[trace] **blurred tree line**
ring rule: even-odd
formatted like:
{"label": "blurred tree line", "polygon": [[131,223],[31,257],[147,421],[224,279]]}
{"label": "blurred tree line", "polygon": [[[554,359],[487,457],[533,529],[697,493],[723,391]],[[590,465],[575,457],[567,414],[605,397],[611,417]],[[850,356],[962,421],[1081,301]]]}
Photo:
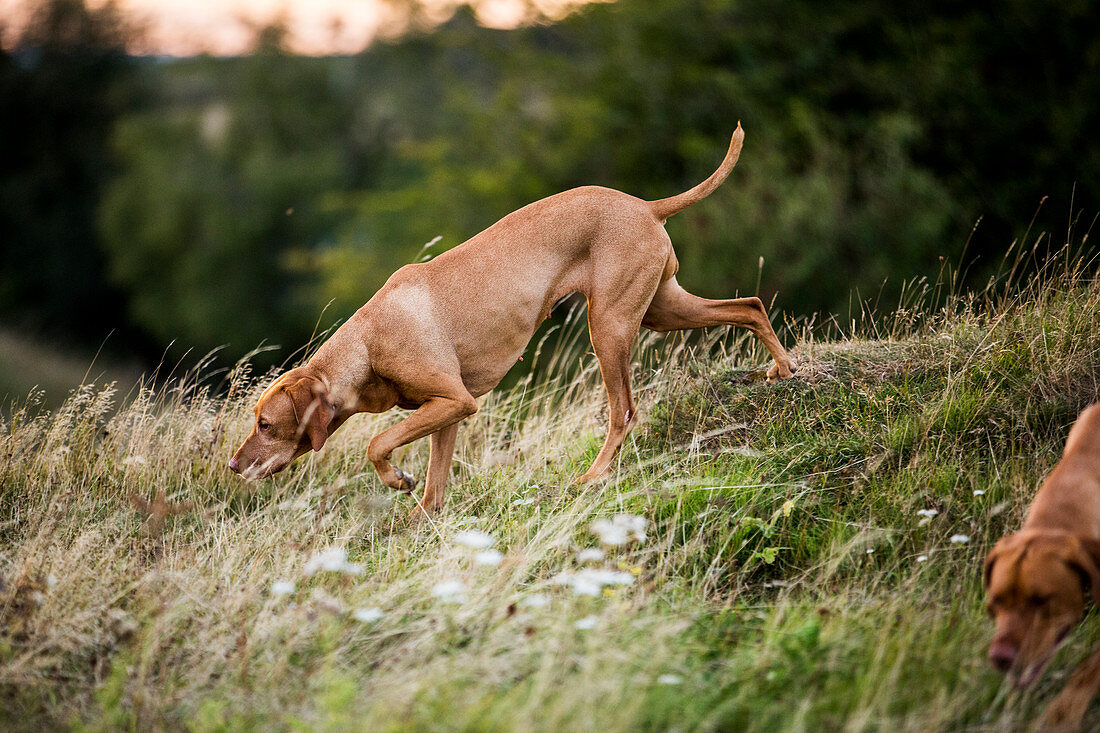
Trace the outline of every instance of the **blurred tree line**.
{"label": "blurred tree line", "polygon": [[706,201],[668,222],[686,288],[713,298],[753,291],[763,256],[762,293],[788,312],[847,311],[850,291],[891,296],[903,280],[937,273],[941,257],[958,258],[976,219],[982,220],[966,255],[992,264],[1027,225],[1045,195],[1039,225],[1061,229],[1078,208],[1095,211],[1100,190],[1100,6],[1086,0],[898,3],[882,0],[630,0],[590,6],[560,22],[506,31],[482,28],[465,8],[440,28],[413,30],[353,57],[307,58],[290,55],[277,25],[258,34],[255,53],[241,58],[133,59],[121,52],[127,29],[110,7],[92,13],[78,0],[51,0],[45,7],[83,15],[86,30],[74,36],[44,28],[1,56],[3,182],[0,186],[0,312],[96,338],[114,326],[150,349],[173,339],[203,350],[227,343],[233,357],[266,340],[295,348],[314,331],[354,312],[399,265],[448,249],[531,200],[580,184],[605,184],[649,199],[672,195],[696,183],[716,168],[738,119],[747,131],[742,159],[728,182]]}
{"label": "blurred tree line", "polygon": [[108,281],[106,257],[97,221],[106,186],[120,172],[109,143],[119,117],[139,105],[139,63],[127,55],[126,44],[136,31],[111,4],[91,11],[80,0],[55,0],[38,5],[17,50],[0,48],[0,325],[17,321],[23,326],[62,335],[86,333],[97,339],[103,337],[102,323],[116,323],[113,314],[125,308],[125,294]]}

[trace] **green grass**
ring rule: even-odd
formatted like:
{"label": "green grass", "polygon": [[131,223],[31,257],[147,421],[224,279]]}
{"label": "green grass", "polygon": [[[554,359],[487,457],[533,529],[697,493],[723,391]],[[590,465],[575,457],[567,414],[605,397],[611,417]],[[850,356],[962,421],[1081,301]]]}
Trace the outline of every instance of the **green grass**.
{"label": "green grass", "polygon": [[[400,416],[357,417],[316,454],[274,479],[246,488],[224,463],[247,429],[251,404],[268,380],[237,370],[224,397],[188,381],[141,394],[120,408],[111,389],[83,388],[55,412],[13,411],[0,436],[0,727],[13,728],[263,730],[958,730],[1027,729],[1099,635],[1092,619],[1075,632],[1041,682],[1025,694],[1008,689],[983,659],[991,628],[981,609],[980,560],[994,541],[1017,526],[1080,408],[1097,397],[1100,374],[1100,284],[1084,265],[1057,276],[1047,273],[1010,297],[952,298],[945,307],[900,311],[887,327],[827,339],[807,328],[792,351],[801,368],[796,379],[768,386],[758,378],[764,355],[748,337],[647,338],[639,349],[635,392],[648,417],[628,440],[610,481],[585,487],[572,484],[601,444],[603,397],[591,356],[581,365],[558,354],[546,377],[488,397],[462,430],[446,509],[430,525],[408,525],[409,500],[382,487],[365,458],[368,437]],[[598,545],[589,523],[622,511],[648,519],[646,540],[606,549],[603,565],[635,579],[589,598],[552,581],[560,571],[579,568],[576,551]],[[195,505],[151,533],[127,500],[131,492],[150,499],[156,490]],[[477,566],[453,537],[467,527],[491,532],[505,557],[499,566]],[[342,546],[363,574],[303,573],[313,551]],[[445,603],[432,595],[433,585],[449,578],[465,582],[464,603]],[[398,464],[422,477],[428,446],[417,444],[398,457]],[[349,612],[360,607],[379,607],[382,619],[361,624]],[[297,584],[289,596],[271,592],[276,579]],[[524,604],[535,595],[550,599],[542,608]]]}

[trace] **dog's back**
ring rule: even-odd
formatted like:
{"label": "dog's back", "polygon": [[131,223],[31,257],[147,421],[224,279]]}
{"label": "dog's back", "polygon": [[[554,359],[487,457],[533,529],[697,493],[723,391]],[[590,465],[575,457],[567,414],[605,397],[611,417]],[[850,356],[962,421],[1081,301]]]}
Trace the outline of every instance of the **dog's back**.
{"label": "dog's back", "polygon": [[1064,453],[1068,457],[1072,454],[1084,460],[1092,460],[1100,463],[1100,401],[1089,406],[1081,413],[1069,434]]}
{"label": "dog's back", "polygon": [[1100,402],[1084,409],[1070,432],[1062,459],[1048,477],[1037,494],[1023,525],[1025,529],[1059,529],[1084,537],[1100,540]]}

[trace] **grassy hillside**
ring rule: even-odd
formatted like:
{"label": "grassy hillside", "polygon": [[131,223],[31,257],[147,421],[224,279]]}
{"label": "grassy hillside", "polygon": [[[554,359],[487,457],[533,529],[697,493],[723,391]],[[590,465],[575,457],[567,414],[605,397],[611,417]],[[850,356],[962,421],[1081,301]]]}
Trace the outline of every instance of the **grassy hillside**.
{"label": "grassy hillside", "polygon": [[[680,336],[646,340],[639,350],[635,387],[649,417],[627,443],[612,479],[600,485],[572,485],[601,444],[603,398],[590,355],[577,377],[524,384],[488,399],[462,429],[446,510],[432,523],[409,525],[410,500],[383,488],[366,461],[367,438],[398,415],[356,418],[315,455],[272,480],[245,488],[224,464],[247,429],[252,402],[267,380],[237,370],[226,398],[190,382],[141,396],[116,413],[111,390],[78,392],[61,408],[47,415],[14,414],[0,435],[0,724],[3,728],[410,730],[973,730],[1027,727],[1099,636],[1092,620],[1074,633],[1041,682],[1025,695],[1009,690],[983,660],[991,627],[981,611],[980,562],[994,539],[1018,524],[1038,483],[1056,460],[1077,410],[1098,396],[1100,369],[1100,289],[1090,268],[1039,278],[1021,294],[901,310],[886,328],[829,340],[806,334],[793,350],[801,368],[797,378],[772,387],[760,381],[764,354],[744,336],[688,346]],[[427,444],[410,447],[398,464],[423,476]],[[620,534],[593,522],[622,513]],[[576,374],[571,361],[548,371]]]}
{"label": "grassy hillside", "polygon": [[0,413],[6,413],[12,401],[18,401],[34,390],[49,407],[59,407],[69,392],[84,381],[92,381],[102,384],[113,380],[128,386],[138,382],[140,371],[138,365],[100,354],[61,347],[44,339],[31,337],[26,333],[0,327]]}

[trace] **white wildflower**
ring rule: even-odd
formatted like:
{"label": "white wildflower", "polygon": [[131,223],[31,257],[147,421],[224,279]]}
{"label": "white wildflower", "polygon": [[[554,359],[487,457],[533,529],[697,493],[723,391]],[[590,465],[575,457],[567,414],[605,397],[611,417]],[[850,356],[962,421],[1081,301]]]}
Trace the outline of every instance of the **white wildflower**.
{"label": "white wildflower", "polygon": [[503,561],[503,554],[499,551],[495,549],[489,549],[478,552],[474,556],[474,563],[478,565],[491,566],[497,566]]}
{"label": "white wildflower", "polygon": [[678,685],[682,683],[682,679],[680,676],[673,674],[662,674],[657,679],[657,683],[664,685]]}
{"label": "white wildflower", "polygon": [[571,586],[575,594],[584,596],[597,597],[601,594],[602,589],[602,585],[595,580],[589,577],[575,577],[572,581]]}
{"label": "white wildflower", "polygon": [[874,553],[875,552],[874,548],[867,548],[865,553],[869,555]]}
{"label": "white wildflower", "polygon": [[486,549],[492,546],[496,542],[496,538],[485,532],[478,530],[465,530],[458,533],[454,536],[454,541],[459,544],[474,549]]}
{"label": "white wildflower", "polygon": [[294,592],[296,588],[296,583],[289,581],[280,581],[282,580],[272,582],[270,591],[273,596],[283,596],[288,595]]}
{"label": "white wildflower", "polygon": [[306,564],[304,569],[305,575],[312,575],[321,570],[332,572],[340,572],[351,575],[357,575],[362,574],[363,570],[361,566],[347,561],[347,551],[341,547],[332,547],[313,554]]}
{"label": "white wildflower", "polygon": [[630,585],[634,583],[635,579],[632,573],[601,568],[584,568],[575,572],[563,572],[554,577],[552,582],[570,587],[578,595],[599,596],[604,586],[619,585]]}
{"label": "white wildflower", "polygon": [[351,615],[355,620],[365,624],[372,623],[379,620],[384,616],[384,612],[380,609],[376,607],[356,608]]}
{"label": "white wildflower", "polygon": [[454,579],[440,582],[434,585],[431,590],[431,595],[444,602],[451,603],[463,603],[465,600],[465,594],[466,588],[464,584],[461,580]]}
{"label": "white wildflower", "polygon": [[973,491],[973,496],[981,496],[985,495],[985,491],[981,489],[978,489]]}
{"label": "white wildflower", "polygon": [[965,544],[969,542],[971,538],[967,535],[961,534],[956,534],[951,536],[949,542],[957,544]]}
{"label": "white wildflower", "polygon": [[533,497],[527,497],[514,500],[512,503],[513,506],[518,506],[529,505],[535,502]]}
{"label": "white wildflower", "polygon": [[916,561],[921,563],[925,562],[929,559],[928,555],[924,554],[917,556]]}
{"label": "white wildflower", "polygon": [[598,536],[601,542],[610,545],[622,545],[632,540],[641,542],[647,538],[645,532],[647,525],[647,520],[643,517],[627,514],[617,514],[609,520],[601,519],[593,521],[590,526],[592,532]]}
{"label": "white wildflower", "polygon": [[339,571],[347,560],[347,553],[345,549],[341,547],[332,547],[313,554],[306,565],[305,571],[307,575],[311,575],[315,573],[319,570],[323,570],[332,572]]}
{"label": "white wildflower", "polygon": [[606,569],[586,569],[579,571],[579,575],[587,576],[592,578],[604,585],[630,585],[634,583],[635,579],[633,575],[629,572]]}
{"label": "white wildflower", "polygon": [[595,616],[589,616],[576,621],[574,627],[581,630],[589,630],[594,628],[597,624],[599,619]]}
{"label": "white wildflower", "polygon": [[930,518],[937,516],[939,512],[935,509],[922,509],[915,512],[920,516]]}
{"label": "white wildflower", "polygon": [[549,605],[550,601],[549,597],[544,594],[536,593],[523,597],[518,601],[518,605],[522,607],[533,608],[541,608]]}
{"label": "white wildflower", "polygon": [[600,562],[604,560],[606,554],[599,548],[586,548],[577,553],[577,562],[581,563],[592,562]]}

